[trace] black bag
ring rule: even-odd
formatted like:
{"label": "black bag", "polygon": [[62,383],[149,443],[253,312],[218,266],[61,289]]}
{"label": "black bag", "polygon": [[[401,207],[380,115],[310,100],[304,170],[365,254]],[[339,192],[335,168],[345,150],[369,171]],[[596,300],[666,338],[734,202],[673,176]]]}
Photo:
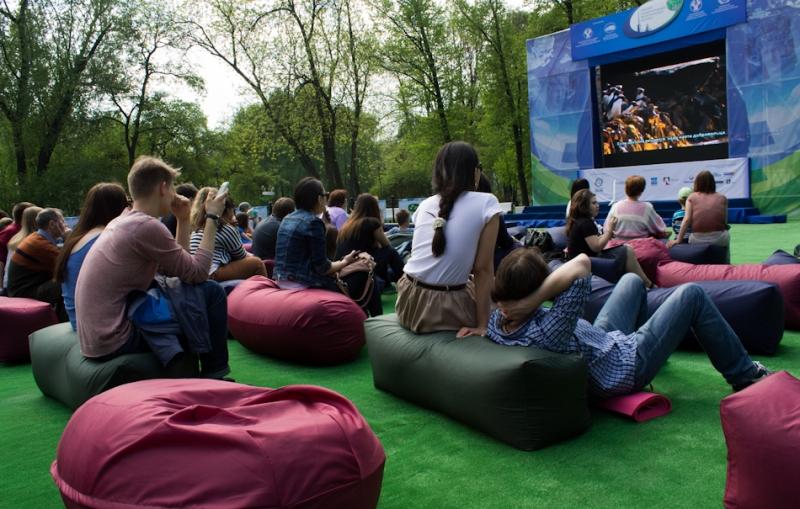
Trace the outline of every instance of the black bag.
{"label": "black bag", "polygon": [[542,253],[546,253],[554,249],[554,242],[549,232],[545,231],[539,231],[529,227],[525,236],[524,245],[527,247],[537,247]]}

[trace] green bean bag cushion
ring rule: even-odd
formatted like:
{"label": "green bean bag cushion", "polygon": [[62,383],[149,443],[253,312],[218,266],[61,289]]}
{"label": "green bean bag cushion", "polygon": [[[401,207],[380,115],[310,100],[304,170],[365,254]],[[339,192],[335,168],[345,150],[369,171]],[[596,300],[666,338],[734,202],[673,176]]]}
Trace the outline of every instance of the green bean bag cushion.
{"label": "green bean bag cushion", "polygon": [[375,387],[417,404],[440,412],[522,450],[535,450],[582,433],[591,424],[587,401],[587,367],[580,356],[559,354],[531,347],[509,347],[498,345],[483,337],[456,338],[454,331],[418,335],[402,327],[393,313],[368,319],[365,323],[366,338]]}
{"label": "green bean bag cushion", "polygon": [[29,336],[32,369],[35,381],[44,395],[54,398],[74,410],[93,396],[113,387],[135,381],[158,378],[177,378],[194,377],[198,375],[197,358],[188,354],[165,369],[152,353],[144,353],[123,355],[104,362],[98,362],[84,357],[80,350],[77,333],[72,329],[69,321],[38,330]]}

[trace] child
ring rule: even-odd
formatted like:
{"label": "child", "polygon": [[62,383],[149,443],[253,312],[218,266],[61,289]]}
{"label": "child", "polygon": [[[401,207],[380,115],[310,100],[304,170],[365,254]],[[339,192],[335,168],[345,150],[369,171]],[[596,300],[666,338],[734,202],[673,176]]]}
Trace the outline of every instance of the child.
{"label": "child", "polygon": [[[499,307],[490,316],[487,334],[492,341],[506,346],[534,346],[554,352],[579,354],[586,360],[589,372],[589,390],[596,397],[607,397],[640,391],[649,384],[691,327],[714,365],[736,392],[771,374],[764,366],[751,360],[737,336],[702,289],[694,284],[681,285],[648,320],[646,292],[642,279],[630,272],[622,277],[593,324],[579,318],[590,291],[590,259],[584,254],[579,255],[551,273],[540,253],[533,249],[517,249],[508,255],[499,266],[492,295]],[[550,310],[539,307],[546,300],[555,300]]]}
{"label": "child", "polygon": [[[679,191],[678,196],[678,200],[681,208],[674,213],[672,219],[672,228],[676,236],[679,235],[681,224],[685,216],[686,201],[688,197],[692,192],[692,188],[688,187],[682,187]],[[690,231],[687,231],[687,236]],[[686,229],[690,230],[690,227]]]}

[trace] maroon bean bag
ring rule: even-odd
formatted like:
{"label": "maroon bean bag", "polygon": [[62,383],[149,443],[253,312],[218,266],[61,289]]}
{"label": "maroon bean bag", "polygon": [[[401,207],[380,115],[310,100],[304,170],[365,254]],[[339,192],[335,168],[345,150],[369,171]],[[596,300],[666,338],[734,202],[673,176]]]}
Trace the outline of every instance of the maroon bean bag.
{"label": "maroon bean bag", "polygon": [[349,298],[336,292],[319,289],[283,290],[272,280],[255,275],[238,286],[228,297],[228,326],[233,337],[250,350],[268,356],[300,363],[319,365],[331,365],[349,361],[358,356],[365,342],[363,323],[367,315]]}
{"label": "maroon bean bag", "polygon": [[770,282],[778,285],[784,300],[785,316],[785,326],[795,330],[800,329],[800,265],[770,265],[754,264],[732,265],[696,265],[682,262],[672,261],[665,246],[655,239],[638,239],[628,243],[633,247],[639,261],[647,275],[660,287],[670,287],[689,282],[731,280],[750,280]]}
{"label": "maroon bean bag", "polygon": [[9,363],[29,362],[30,358],[28,336],[38,330],[58,323],[57,317],[51,306],[47,303],[32,299],[20,298],[0,297],[0,348],[0,362]]}
{"label": "maroon bean bag", "polygon": [[204,507],[209,508],[253,507],[306,509],[327,508],[376,508],[380,492],[385,456],[382,445],[352,403],[334,391],[312,386],[288,386],[277,390],[212,380],[178,379],[135,382],[109,390],[89,400],[73,414],[62,436],[50,471],[68,508]]}
{"label": "maroon bean bag", "polygon": [[728,465],[724,504],[726,508],[749,508],[792,509],[797,507],[800,500],[800,484],[797,479],[800,472],[800,381],[786,372],[779,372],[738,393],[729,396],[722,400],[720,411],[722,425],[728,449]]}

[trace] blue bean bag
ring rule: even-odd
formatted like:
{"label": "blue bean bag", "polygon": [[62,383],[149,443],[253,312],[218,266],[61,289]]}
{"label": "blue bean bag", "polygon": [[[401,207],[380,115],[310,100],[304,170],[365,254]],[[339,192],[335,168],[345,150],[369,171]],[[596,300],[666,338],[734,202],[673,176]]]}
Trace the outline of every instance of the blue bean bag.
{"label": "blue bean bag", "polygon": [[[784,306],[782,294],[776,284],[759,281],[700,281],[696,283],[703,288],[739,337],[749,353],[753,354],[774,355],[782,338],[784,330]],[[592,290],[584,310],[584,319],[593,322],[613,290],[613,284],[598,277],[592,277]],[[652,315],[658,308],[678,287],[648,289],[648,314]],[[682,348],[699,349],[699,344],[693,333],[689,332],[681,345]]]}
{"label": "blue bean bag", "polygon": [[762,263],[765,265],[783,265],[800,264],[800,258],[792,255],[782,250],[777,250],[768,258]]}
{"label": "blue bean bag", "polygon": [[587,367],[581,356],[558,354],[532,347],[509,347],[496,344],[483,337],[456,338],[455,331],[415,334],[399,325],[395,313],[367,319],[364,326],[375,387],[417,404],[440,412],[522,450],[539,449],[583,432],[591,424],[587,403]]}
{"label": "blue bean bag", "polygon": [[716,245],[700,243],[682,243],[669,248],[669,255],[672,260],[695,264],[728,264],[729,248]]}

